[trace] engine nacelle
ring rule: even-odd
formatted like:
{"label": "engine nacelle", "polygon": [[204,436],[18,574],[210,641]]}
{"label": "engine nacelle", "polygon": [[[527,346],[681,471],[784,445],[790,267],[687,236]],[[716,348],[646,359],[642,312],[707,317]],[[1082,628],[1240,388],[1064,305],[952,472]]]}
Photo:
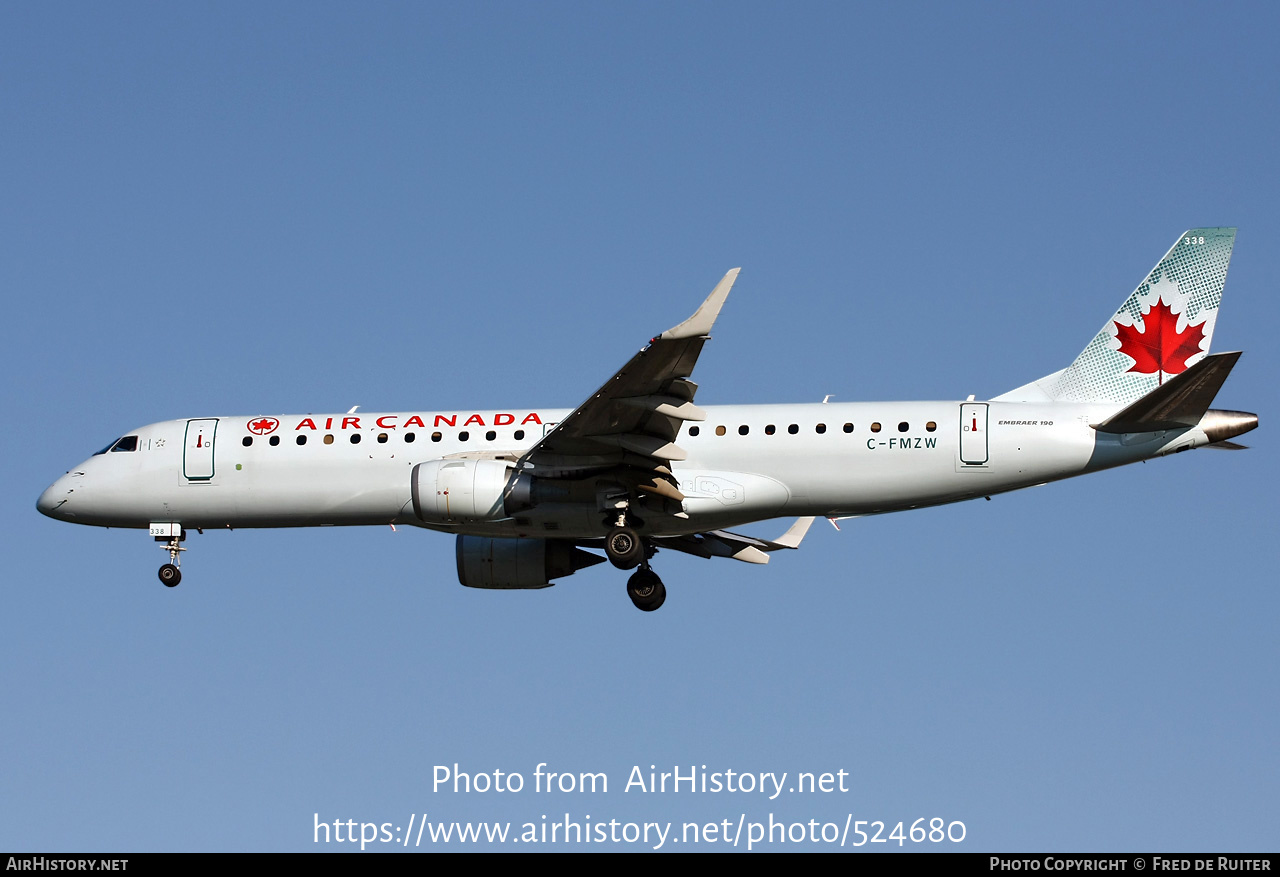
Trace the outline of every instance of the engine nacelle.
{"label": "engine nacelle", "polygon": [[580,569],[604,562],[605,558],[580,549],[568,541],[521,538],[495,538],[458,535],[456,545],[457,566],[459,582],[466,587],[489,589],[536,589],[548,587],[553,579],[565,577]]}
{"label": "engine nacelle", "polygon": [[451,523],[501,520],[529,507],[530,477],[517,474],[506,462],[493,460],[442,460],[417,464],[412,471],[411,486],[414,511],[421,520],[431,523]]}

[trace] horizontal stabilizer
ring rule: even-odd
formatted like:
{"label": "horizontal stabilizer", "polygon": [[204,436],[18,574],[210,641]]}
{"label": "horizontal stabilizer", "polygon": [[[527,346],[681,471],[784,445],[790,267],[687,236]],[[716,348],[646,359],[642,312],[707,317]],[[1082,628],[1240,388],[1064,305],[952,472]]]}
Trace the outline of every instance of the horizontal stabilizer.
{"label": "horizontal stabilizer", "polygon": [[1140,398],[1100,424],[1092,425],[1100,432],[1116,434],[1151,432],[1194,427],[1200,423],[1241,354],[1239,351],[1210,355]]}

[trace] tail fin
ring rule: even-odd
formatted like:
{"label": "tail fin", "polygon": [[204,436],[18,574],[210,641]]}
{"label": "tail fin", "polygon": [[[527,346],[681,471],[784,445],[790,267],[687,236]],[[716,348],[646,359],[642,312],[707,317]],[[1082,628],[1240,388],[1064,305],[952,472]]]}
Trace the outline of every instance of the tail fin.
{"label": "tail fin", "polygon": [[1000,401],[1043,401],[1132,403],[1163,384],[1167,377],[1182,373],[1208,355],[1236,232],[1236,228],[1200,228],[1185,232],[1068,368],[995,398]]}

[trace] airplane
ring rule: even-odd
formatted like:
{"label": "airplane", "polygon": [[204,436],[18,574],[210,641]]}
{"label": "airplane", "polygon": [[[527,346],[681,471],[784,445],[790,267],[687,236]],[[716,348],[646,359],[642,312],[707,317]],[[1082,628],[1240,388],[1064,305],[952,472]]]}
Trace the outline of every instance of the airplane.
{"label": "airplane", "polygon": [[[464,587],[533,590],[605,560],[631,573],[626,588],[636,608],[652,612],[664,603],[667,590],[650,563],[660,549],[763,564],[774,551],[797,548],[816,518],[840,519],[914,509],[984,497],[1201,447],[1240,449],[1231,439],[1257,427],[1254,413],[1209,408],[1241,353],[1209,353],[1236,228],[1199,228],[1184,233],[1069,366],[988,400],[696,406],[692,372],[740,270],[730,270],[690,318],[656,336],[577,408],[378,413],[206,416],[159,422],[130,431],[55,481],[38,499],[38,511],[59,520],[95,526],[146,529],[169,555],[158,576],[170,588],[181,582],[180,553],[189,530],[404,524],[456,535],[457,578]],[[734,533],[729,527],[794,516],[795,522],[775,540]]]}

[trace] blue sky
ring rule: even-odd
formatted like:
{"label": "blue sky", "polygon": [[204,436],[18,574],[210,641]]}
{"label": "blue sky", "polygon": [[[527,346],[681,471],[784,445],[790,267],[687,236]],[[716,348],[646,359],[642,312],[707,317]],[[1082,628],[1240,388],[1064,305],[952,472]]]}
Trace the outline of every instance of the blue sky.
{"label": "blue sky", "polygon": [[[966,850],[1274,850],[1277,836],[1276,462],[1268,451],[1277,372],[1275,270],[1280,14],[1265,4],[379,4],[74,4],[7,4],[0,13],[4,373],[6,630],[0,650],[0,847],[40,850],[313,850],[314,817],[402,825],[411,812],[442,820],[661,819],[963,820]],[[1246,351],[1217,404],[1260,413],[1249,453],[1204,451],[971,504],[817,527],[802,549],[762,567],[662,555],[668,604],[652,617],[631,608],[616,570],[599,566],[537,593],[484,593],[457,586],[451,538],[417,530],[240,531],[192,537],[177,590],[155,580],[162,554],[143,534],[73,527],[38,516],[34,499],[58,475],[130,427],[176,417],[317,411],[575,406],[653,334],[685,318],[729,266],[744,270],[696,372],[700,403],[990,397],[1066,365],[1186,227],[1240,227],[1214,348]],[[781,797],[622,793],[632,765],[744,771],[849,771],[849,793]],[[605,771],[608,795],[435,794],[435,764],[475,771]]]}

